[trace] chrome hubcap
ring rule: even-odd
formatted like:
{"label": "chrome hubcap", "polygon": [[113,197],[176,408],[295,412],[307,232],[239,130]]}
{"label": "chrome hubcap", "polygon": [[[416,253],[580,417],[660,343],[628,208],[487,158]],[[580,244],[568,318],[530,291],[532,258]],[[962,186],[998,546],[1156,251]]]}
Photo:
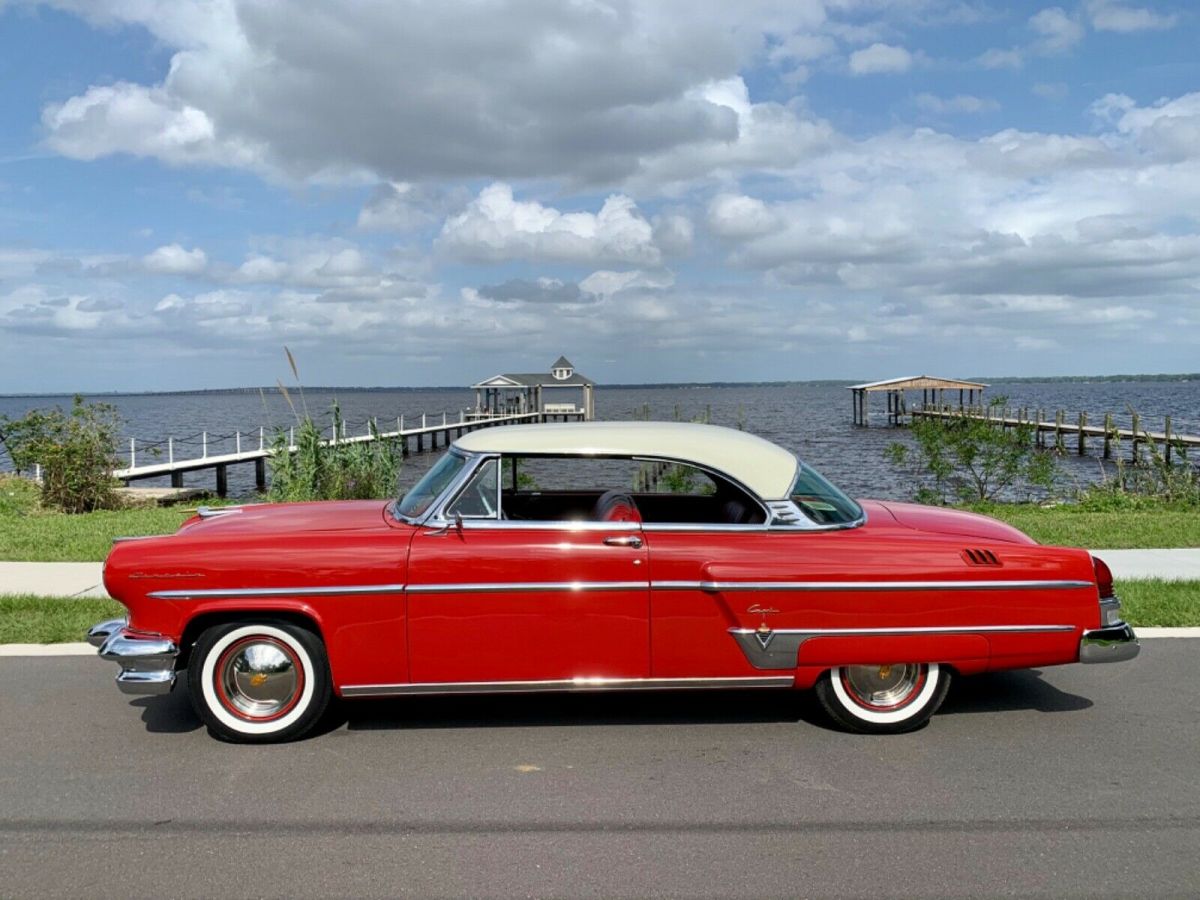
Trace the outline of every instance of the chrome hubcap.
{"label": "chrome hubcap", "polygon": [[919,664],[885,664],[865,666],[849,666],[842,669],[843,682],[853,698],[866,707],[891,708],[902,704],[913,695],[924,679],[924,666]]}
{"label": "chrome hubcap", "polygon": [[268,638],[254,638],[237,644],[224,654],[217,676],[222,697],[234,711],[246,718],[263,719],[277,716],[293,704],[303,680],[294,653],[282,644]]}

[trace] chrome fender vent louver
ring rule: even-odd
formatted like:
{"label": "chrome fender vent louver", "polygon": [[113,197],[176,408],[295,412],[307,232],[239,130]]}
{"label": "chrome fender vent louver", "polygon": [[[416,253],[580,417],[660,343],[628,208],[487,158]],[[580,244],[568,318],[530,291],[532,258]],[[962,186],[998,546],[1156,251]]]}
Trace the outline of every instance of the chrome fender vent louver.
{"label": "chrome fender vent louver", "polygon": [[1003,565],[999,558],[989,549],[967,548],[962,551],[962,556],[969,565],[998,567]]}

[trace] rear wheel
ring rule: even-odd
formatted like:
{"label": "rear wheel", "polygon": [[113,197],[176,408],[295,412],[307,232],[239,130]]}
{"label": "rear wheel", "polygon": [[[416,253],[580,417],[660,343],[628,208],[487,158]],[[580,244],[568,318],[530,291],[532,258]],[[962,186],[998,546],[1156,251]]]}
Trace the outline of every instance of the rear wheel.
{"label": "rear wheel", "polygon": [[306,629],[283,621],[225,623],[205,630],[197,640],[189,667],[189,695],[197,713],[215,736],[232,742],[265,743],[292,740],[311,730],[328,706],[332,692],[327,656],[321,638]]}
{"label": "rear wheel", "polygon": [[818,680],[815,689],[821,704],[832,719],[844,729],[860,733],[901,733],[914,730],[925,724],[942,703],[949,687],[950,671],[934,663],[896,663],[890,664],[845,666],[831,669]]}

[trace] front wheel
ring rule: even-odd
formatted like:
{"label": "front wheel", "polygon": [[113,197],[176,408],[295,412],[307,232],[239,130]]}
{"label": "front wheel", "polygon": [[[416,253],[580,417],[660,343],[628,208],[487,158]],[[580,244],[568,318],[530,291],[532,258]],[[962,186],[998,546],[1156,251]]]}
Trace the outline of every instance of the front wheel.
{"label": "front wheel", "polygon": [[189,667],[189,693],[194,708],[214,736],[231,742],[264,743],[287,741],[301,736],[315,725],[330,702],[332,691],[327,657],[321,638],[306,629],[281,621],[225,623],[205,630],[195,644]]}
{"label": "front wheel", "polygon": [[857,665],[833,668],[820,678],[815,687],[818,698],[829,716],[844,729],[860,733],[894,734],[912,731],[924,725],[943,702],[949,687],[951,672],[935,663],[896,663],[875,665]]}

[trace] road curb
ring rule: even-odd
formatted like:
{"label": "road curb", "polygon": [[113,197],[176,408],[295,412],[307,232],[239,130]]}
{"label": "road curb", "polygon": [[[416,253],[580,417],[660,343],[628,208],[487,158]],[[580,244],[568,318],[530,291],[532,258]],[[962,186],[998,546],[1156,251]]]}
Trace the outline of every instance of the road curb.
{"label": "road curb", "polygon": [[[0,657],[49,657],[94,655],[97,649],[84,642],[75,643],[41,644],[0,644]],[[1135,629],[1139,639],[1178,638],[1200,638],[1200,627],[1139,627]]]}

